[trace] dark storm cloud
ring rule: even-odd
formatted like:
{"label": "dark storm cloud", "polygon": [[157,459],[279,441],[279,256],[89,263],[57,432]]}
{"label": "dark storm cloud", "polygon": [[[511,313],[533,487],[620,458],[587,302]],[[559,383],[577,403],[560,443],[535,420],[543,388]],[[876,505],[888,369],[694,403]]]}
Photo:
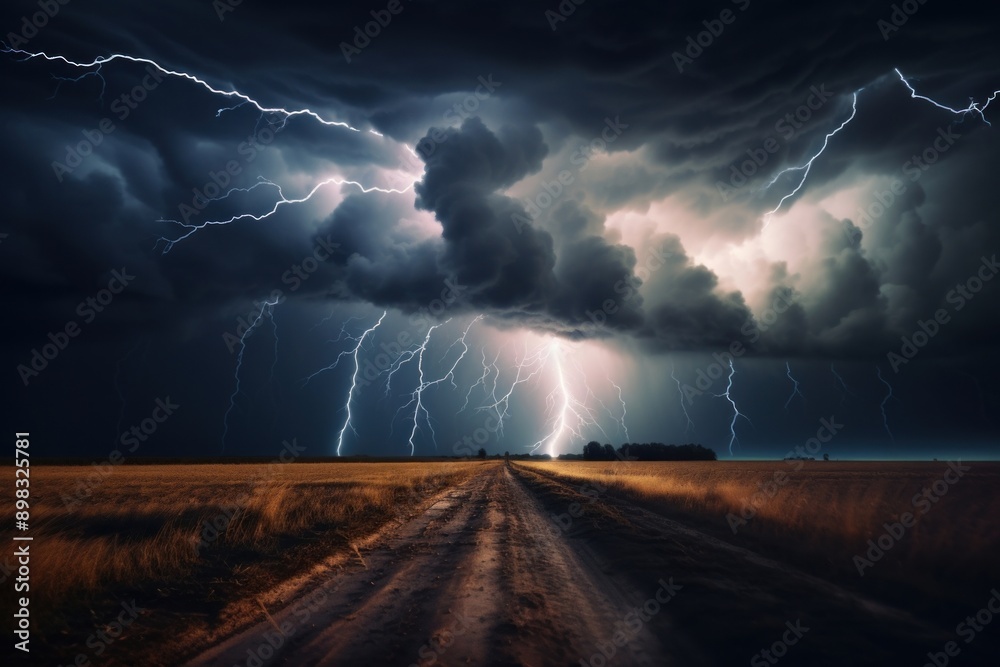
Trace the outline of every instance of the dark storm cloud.
{"label": "dark storm cloud", "polygon": [[696,265],[686,256],[678,238],[671,235],[663,238],[650,240],[664,256],[663,263],[652,275],[645,291],[649,296],[647,325],[643,333],[655,347],[667,350],[706,349],[728,349],[733,341],[742,340],[741,328],[749,321],[750,312],[739,293],[720,294],[717,277],[705,267]]}
{"label": "dark storm cloud", "polygon": [[[557,255],[552,236],[528,223],[524,207],[517,201],[498,193],[539,169],[548,150],[537,127],[504,127],[495,135],[476,118],[465,121],[460,129],[447,129],[435,152],[427,158],[424,178],[416,187],[418,207],[432,211],[442,226],[440,270],[463,287],[463,306],[496,313],[503,319],[570,333],[595,323],[587,319],[587,312],[599,310],[604,302],[615,297],[613,285],[631,279],[635,258],[631,248],[609,244],[597,235],[581,237],[560,247]],[[615,324],[616,328],[632,328],[640,321],[637,313],[629,309]],[[420,283],[421,276],[410,271],[411,278]]]}
{"label": "dark storm cloud", "polygon": [[[16,136],[4,146],[19,173],[3,183],[17,255],[1,269],[12,294],[67,293],[69,299],[124,260],[141,272],[135,298],[163,302],[140,320],[175,322],[283,287],[280,276],[328,232],[343,249],[297,295],[322,299],[327,294],[410,310],[428,303],[451,275],[467,288],[461,308],[570,335],[630,333],[665,349],[710,347],[733,340],[750,314],[742,294],[724,292],[713,272],[692,262],[679,244],[666,269],[641,284],[634,251],[604,236],[603,219],[620,207],[640,209],[669,193],[715,221],[714,234],[737,241],[757,233],[760,215],[777,201],[754,190],[764,178],[813,154],[826,132],[847,116],[851,92],[863,86],[857,119],[811,173],[805,196],[843,178],[898,175],[905,160],[934,140],[934,127],[951,122],[927,104],[910,100],[891,70],[896,66],[954,104],[992,91],[1000,61],[982,8],[929,2],[887,41],[875,23],[892,12],[889,4],[829,5],[820,12],[796,3],[737,2],[679,7],[653,3],[602,3],[591,0],[554,25],[543,12],[553,6],[498,3],[411,2],[348,64],[340,48],[378,7],[283,3],[280,13],[245,3],[219,21],[209,3],[69,5],[26,49],[44,48],[84,60],[116,50],[154,58],[227,87],[233,85],[270,105],[305,106],[415,146],[488,75],[503,83],[461,127],[442,128],[449,139],[427,158],[417,203],[441,222],[441,239],[417,239],[394,227],[408,213],[402,203],[351,193],[331,216],[287,210],[262,223],[207,229],[167,255],[157,255],[156,237],[178,231],[154,220],[180,217],[180,207],[231,159],[241,162],[241,188],[260,175],[277,180],[321,176],[335,168],[366,182],[399,162],[390,142],[298,118],[290,120],[274,142],[248,162],[238,148],[262,126],[247,107],[215,116],[223,102],[187,82],[168,80],[99,149],[103,169],[68,176],[54,191],[50,161],[109,112],[94,78],[62,86],[55,101],[49,74],[75,74],[71,69],[5,60],[4,74],[18,99],[2,113]],[[969,117],[956,152],[941,159],[964,171],[966,183],[938,168],[909,190],[880,224],[866,229],[858,219],[831,222],[814,269],[818,289],[802,295],[794,318],[784,319],[761,352],[829,354],[879,349],[942,299],[967,259],[955,246],[1000,247],[995,229],[968,227],[995,214],[980,165],[992,159],[978,141],[992,131]],[[553,155],[543,136],[592,138],[606,119],[620,116],[630,127],[607,151],[642,150],[634,163],[589,171],[596,182],[576,210],[564,201],[544,220],[517,228],[510,218],[525,211],[505,190],[536,175]],[[721,201],[716,186],[768,136],[779,136],[780,149],[731,203]],[[679,73],[677,55],[726,8],[734,20]],[[791,139],[782,139],[776,123],[806,103],[816,86],[831,93]],[[920,210],[922,187],[933,180],[964,191],[946,210]],[[109,100],[143,76],[142,66],[105,66]],[[210,208],[216,218],[267,206],[266,189]],[[14,26],[33,3],[12,3],[3,25]],[[837,235],[855,224],[866,239],[863,247]],[[979,329],[968,325],[954,328],[955,346]],[[600,325],[601,315],[609,302],[617,311]],[[784,280],[772,276],[769,291],[781,289]],[[642,286],[625,299],[622,285]],[[787,333],[794,320],[800,337]]]}
{"label": "dark storm cloud", "polygon": [[[887,408],[896,436],[996,442],[988,411],[1000,401],[987,379],[996,375],[997,281],[988,283],[958,310],[949,300],[1000,251],[995,175],[1000,171],[1000,124],[956,116],[910,96],[892,70],[898,66],[923,93],[958,107],[1000,88],[996,8],[930,0],[885,40],[877,22],[893,13],[892,2],[809,3],[719,0],[716,4],[588,0],[556,22],[559,0],[530,3],[411,0],[347,62],[343,50],[386,3],[242,2],[221,19],[209,0],[142,3],[74,0],[23,46],[83,61],[116,52],[146,57],[275,106],[306,108],[361,130],[330,127],[307,117],[265,116],[209,93],[190,81],[166,78],[123,120],[112,105],[148,75],[143,65],[116,62],[77,82],[57,80],[82,73],[62,65],[1,55],[4,178],[0,179],[0,293],[10,316],[3,335],[12,414],[28,416],[55,453],[105,456],[119,422],[143,418],[153,398],[170,394],[184,412],[147,451],[167,455],[218,452],[222,413],[235,402],[228,425],[232,451],[264,453],[295,435],[320,455],[342,424],[349,363],[302,384],[388,309],[386,321],[366,345],[361,365],[398,354],[424,335],[431,320],[412,316],[449,294],[431,345],[433,367],[475,313],[487,316],[472,328],[470,358],[458,370],[459,391],[445,385],[427,395],[442,447],[480,427],[474,401],[457,417],[452,399],[480,378],[479,355],[497,354],[508,328],[605,341],[580,352],[604,349],[635,370],[623,385],[632,433],[665,440],[683,419],[671,375],[690,383],[736,341],[754,358],[739,359],[734,392],[759,433],[741,423],[748,452],[799,444],[808,424],[781,408],[789,390],[785,359],[803,383],[803,409],[827,417],[831,402],[846,413],[854,448],[870,455],[869,441],[889,443],[879,409],[886,388],[876,377],[874,361],[899,392]],[[199,224],[272,208],[278,191],[263,185],[187,213],[208,187],[249,189],[267,177],[294,198],[333,175],[389,189],[415,185],[403,195],[363,194],[355,186],[328,185],[312,203],[285,207],[263,220],[208,226],[164,252],[165,242]],[[25,388],[14,369],[77,316],[75,309],[124,267],[135,281]],[[400,454],[398,397],[368,386],[355,404],[359,434],[350,451]],[[801,164],[851,112],[851,94],[861,88],[857,116],[814,165],[805,186],[762,233],[762,217],[795,182],[790,173],[769,191],[762,187],[781,169]],[[724,451],[730,416],[721,365],[709,390],[689,408],[706,443]],[[898,375],[885,359],[942,307],[952,318]],[[234,395],[235,334],[261,312],[261,299],[278,294],[286,300],[245,342],[242,394]],[[107,117],[116,125],[79,167],[59,179],[52,166]],[[17,0],[0,8],[0,34],[8,43],[38,2]],[[520,412],[508,440],[486,444],[490,453],[536,440],[538,424]],[[729,179],[770,140],[777,143],[741,186]],[[960,135],[925,168],[912,166],[943,133]],[[406,401],[416,369],[409,365],[394,386]],[[611,143],[601,137],[609,122],[628,125]],[[830,372],[831,360],[852,389],[844,395]],[[584,165],[573,161],[580,146],[597,146]],[[724,9],[734,19],[707,34]],[[563,169],[573,182],[551,195]],[[235,161],[239,173],[219,186],[228,165]],[[883,205],[896,180],[903,188]]]}

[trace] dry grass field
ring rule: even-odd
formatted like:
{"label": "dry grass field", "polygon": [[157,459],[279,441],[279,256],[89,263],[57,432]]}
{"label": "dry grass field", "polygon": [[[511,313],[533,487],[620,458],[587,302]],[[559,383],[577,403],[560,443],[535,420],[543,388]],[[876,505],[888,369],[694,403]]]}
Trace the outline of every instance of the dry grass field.
{"label": "dry grass field", "polygon": [[947,474],[948,462],[838,462],[810,461],[728,462],[614,462],[534,462],[518,463],[533,471],[582,485],[588,483],[591,493],[606,492],[643,506],[699,524],[727,541],[755,544],[784,559],[793,558],[825,573],[859,578],[853,556],[866,554],[869,539],[876,539],[908,512],[915,517],[915,523],[887,552],[884,560],[865,570],[865,579],[894,579],[912,586],[918,573],[925,583],[968,582],[973,588],[1000,578],[1000,562],[994,556],[1000,552],[1000,463],[961,464],[970,469]]}
{"label": "dry grass field", "polygon": [[[439,461],[246,464],[120,465],[103,478],[89,466],[36,465],[32,470],[31,559],[32,661],[61,665],[175,665],[197,656],[205,665],[225,654],[224,664],[243,664],[262,636],[286,622],[300,642],[287,648],[288,655],[327,660],[326,656],[392,656],[409,665],[423,644],[451,622],[451,610],[462,608],[479,623],[447,663],[482,664],[496,650],[508,651],[494,664],[543,664],[556,654],[588,651],[623,612],[606,601],[622,594],[622,583],[643,587],[667,573],[684,582],[686,593],[674,617],[690,645],[659,643],[667,622],[639,644],[654,654],[698,655],[711,652],[722,664],[751,653],[790,608],[823,622],[806,653],[932,649],[968,608],[975,610],[999,579],[1000,464],[897,463],[783,462],[557,462]],[[859,578],[854,559],[909,512],[915,520]],[[332,581],[328,600],[310,623],[296,621],[316,592]],[[862,598],[904,609],[922,622],[884,616]],[[591,630],[566,643],[584,609]],[[716,641],[718,618],[741,619],[726,624],[728,645]],[[0,565],[9,581],[12,556],[0,556]],[[579,510],[570,530],[560,515]],[[984,640],[976,648],[987,653],[994,645]],[[115,626],[125,613],[128,631]],[[0,500],[13,503],[9,489]],[[3,614],[13,604],[5,595]]]}
{"label": "dry grass field", "polygon": [[[68,660],[74,647],[80,649],[102,619],[113,621],[122,601],[136,600],[140,608],[156,608],[162,621],[168,619],[175,604],[178,612],[175,620],[193,620],[180,612],[193,607],[210,610],[203,621],[215,624],[229,603],[258,593],[340,550],[351,554],[351,543],[393,519],[418,508],[437,492],[466,480],[487,465],[479,462],[382,463],[342,463],[139,465],[120,466],[103,480],[88,466],[36,466],[32,468],[32,605],[39,644],[59,644],[59,658]],[[0,502],[13,506],[12,486],[6,486]],[[147,623],[140,634],[156,634]],[[10,543],[9,529],[0,538]]]}

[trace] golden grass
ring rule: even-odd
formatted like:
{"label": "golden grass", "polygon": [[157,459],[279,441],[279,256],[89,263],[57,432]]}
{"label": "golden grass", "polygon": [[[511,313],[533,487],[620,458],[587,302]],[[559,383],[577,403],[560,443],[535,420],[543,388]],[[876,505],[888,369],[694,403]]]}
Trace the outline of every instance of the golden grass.
{"label": "golden grass", "polygon": [[[394,516],[419,505],[437,491],[467,479],[485,464],[473,462],[439,462],[431,463],[338,463],[167,465],[121,465],[76,506],[69,509],[62,495],[72,496],[75,487],[92,469],[78,466],[32,467],[32,570],[32,602],[42,613],[64,607],[67,601],[99,600],[110,590],[127,589],[147,584],[179,584],[198,566],[224,558],[234,577],[243,567],[278,556],[285,545],[326,536],[329,550],[346,547],[345,538],[371,533]],[[218,535],[205,531],[205,522],[218,522]],[[14,504],[10,491],[0,497],[8,507]],[[0,536],[10,543],[10,530]]]}
{"label": "golden grass", "polygon": [[[847,571],[853,567],[852,556],[868,549],[867,541],[885,532],[884,523],[897,521],[906,511],[918,516],[918,521],[891,550],[896,566],[931,564],[965,576],[998,576],[1000,569],[994,555],[1000,551],[1000,531],[995,517],[1000,516],[1000,463],[977,463],[924,514],[912,504],[913,496],[940,479],[948,468],[948,463],[846,462],[794,462],[525,462],[518,465],[577,484],[598,483],[610,493],[655,508],[700,518],[730,539],[752,538],[800,552],[811,552]],[[755,507],[755,514],[744,524],[738,524],[736,538],[726,517]],[[774,494],[762,493],[762,485],[773,482],[778,471],[788,474],[783,484],[770,487]]]}

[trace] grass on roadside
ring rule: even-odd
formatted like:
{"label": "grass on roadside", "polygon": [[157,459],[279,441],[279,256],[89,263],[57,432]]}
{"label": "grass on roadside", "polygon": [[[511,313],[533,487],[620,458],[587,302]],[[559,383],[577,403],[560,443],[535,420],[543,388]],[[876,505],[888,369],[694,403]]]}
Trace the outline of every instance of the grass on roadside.
{"label": "grass on roadside", "polygon": [[64,502],[91,469],[77,466],[36,466],[32,468],[32,620],[41,644],[52,645],[60,657],[70,662],[74,652],[88,652],[84,644],[89,634],[115,619],[119,602],[136,597],[140,607],[170,609],[174,620],[198,618],[210,626],[228,603],[257,593],[341,549],[348,550],[350,541],[371,533],[392,519],[415,509],[436,493],[471,477],[485,464],[477,462],[216,464],[121,466],[92,489],[89,496],[72,506]]}
{"label": "grass on roadside", "polygon": [[[994,556],[1000,549],[1000,530],[995,518],[1000,515],[1000,463],[973,463],[954,484],[941,483],[949,463],[779,461],[775,462],[522,462],[527,469],[577,485],[601,485],[607,492],[659,511],[692,519],[728,541],[761,546],[774,556],[793,556],[814,566],[814,570],[857,578],[853,556],[866,554],[869,539],[876,540],[908,511],[917,521],[891,548],[884,560],[865,572],[879,578],[909,581],[916,572],[940,582],[988,582],[1000,579],[1000,563]],[[914,498],[929,488],[933,497]]]}

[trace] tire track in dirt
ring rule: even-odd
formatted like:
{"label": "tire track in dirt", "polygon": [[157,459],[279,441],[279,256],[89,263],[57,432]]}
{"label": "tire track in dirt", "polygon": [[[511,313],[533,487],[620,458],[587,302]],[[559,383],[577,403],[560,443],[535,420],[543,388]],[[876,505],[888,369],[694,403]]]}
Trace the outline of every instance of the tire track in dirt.
{"label": "tire track in dirt", "polygon": [[[573,550],[572,543],[554,534],[540,504],[506,466],[497,465],[454,488],[424,512],[388,534],[361,555],[365,564],[355,561],[262,622],[214,646],[189,662],[190,667],[263,667],[279,665],[573,665],[596,652],[596,641],[609,639],[631,606],[645,599],[619,580],[603,575],[598,564]],[[671,665],[651,627],[646,624],[630,638],[619,665]],[[659,614],[657,628],[666,627],[666,614]],[[304,600],[317,603],[304,608]]]}

